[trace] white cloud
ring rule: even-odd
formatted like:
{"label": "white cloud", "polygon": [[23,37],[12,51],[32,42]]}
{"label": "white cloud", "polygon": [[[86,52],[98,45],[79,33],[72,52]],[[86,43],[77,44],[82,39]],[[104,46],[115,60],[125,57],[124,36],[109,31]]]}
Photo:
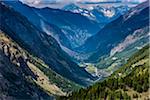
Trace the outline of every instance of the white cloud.
{"label": "white cloud", "polygon": [[122,1],[131,2],[139,2],[140,3],[145,1],[147,0],[124,0]]}
{"label": "white cloud", "polygon": [[26,4],[31,5],[29,6],[40,7],[46,7],[46,6],[54,8],[60,8],[64,6],[65,5],[69,4],[70,3],[85,2],[104,2],[111,1],[115,2],[115,1],[130,2],[139,2],[140,3],[145,1],[147,0],[19,0]]}

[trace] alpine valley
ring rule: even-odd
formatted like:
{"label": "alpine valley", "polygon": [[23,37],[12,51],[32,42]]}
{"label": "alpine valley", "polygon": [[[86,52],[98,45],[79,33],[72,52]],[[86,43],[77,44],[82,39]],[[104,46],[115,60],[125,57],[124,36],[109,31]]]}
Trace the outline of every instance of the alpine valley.
{"label": "alpine valley", "polygon": [[0,100],[150,100],[149,74],[150,60],[149,27],[149,1],[141,0],[134,1],[126,0],[113,1],[107,0],[90,0],[90,2],[78,0],[1,0],[0,3]]}

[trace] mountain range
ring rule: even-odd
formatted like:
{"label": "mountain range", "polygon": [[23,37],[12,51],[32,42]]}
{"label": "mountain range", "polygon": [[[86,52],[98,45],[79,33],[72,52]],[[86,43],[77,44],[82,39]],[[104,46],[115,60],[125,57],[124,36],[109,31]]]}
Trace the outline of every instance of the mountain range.
{"label": "mountain range", "polygon": [[110,54],[111,50],[112,49],[120,43],[125,40],[126,37],[133,34],[133,33],[139,29],[141,29],[149,26],[149,16],[148,14],[149,10],[149,6],[147,2],[145,3],[143,3],[133,8],[125,14],[120,16],[119,18],[113,21],[108,24],[95,35],[87,39],[84,45],[81,46],[76,50],[82,53],[90,53],[90,57],[86,59],[88,60],[86,61],[94,61],[94,62],[99,60],[100,58],[101,57],[105,55]]}
{"label": "mountain range", "polygon": [[73,61],[70,58],[61,48],[55,39],[49,35],[41,31],[35,26],[30,22],[29,22],[27,18],[23,16],[19,13],[14,10],[10,7],[2,3],[1,4],[1,10],[0,8],[1,15],[0,13],[1,22],[0,26],[2,31],[8,35],[20,45],[33,55],[41,59],[47,64],[48,64],[50,68],[63,76],[71,80],[73,80],[80,84],[85,85],[89,84],[89,82],[85,83],[87,82],[84,80],[89,80],[94,78],[89,74],[83,69],[82,69]]}
{"label": "mountain range", "polygon": [[[79,46],[84,43],[85,40],[93,34],[96,34],[99,30],[99,25],[94,21],[90,20],[87,18],[78,14],[73,13],[66,11],[58,9],[46,8],[42,8],[40,9],[28,6],[24,4],[19,1],[15,1],[9,2],[11,1],[5,1],[5,3],[11,6],[17,11],[21,13],[22,15],[26,16],[29,21],[30,21],[36,26],[42,30],[46,33],[52,36],[58,41],[60,45],[64,46],[70,49],[72,49]],[[31,15],[29,16],[28,14],[30,11]],[[80,20],[83,20],[79,23],[77,22]]]}
{"label": "mountain range", "polygon": [[86,17],[99,23],[101,27],[99,28],[102,28],[108,23],[116,19],[125,13],[131,8],[126,5],[115,6],[117,7],[112,6],[108,7],[109,6],[103,7],[99,6],[95,6],[88,8],[82,8],[78,6],[75,4],[69,4],[62,8],[63,9],[67,11],[70,11],[74,13],[78,13]]}
{"label": "mountain range", "polygon": [[134,7],[124,6],[96,6],[91,6],[90,9],[74,4],[70,4],[60,9],[56,9],[48,7],[38,8],[33,7],[18,0],[14,1],[0,1],[0,85],[0,99],[5,100],[45,100],[89,100],[114,100],[119,99],[124,100],[141,99],[139,100],[149,99],[148,94],[149,86],[148,81],[149,73],[148,75],[149,59],[149,1],[144,2]]}

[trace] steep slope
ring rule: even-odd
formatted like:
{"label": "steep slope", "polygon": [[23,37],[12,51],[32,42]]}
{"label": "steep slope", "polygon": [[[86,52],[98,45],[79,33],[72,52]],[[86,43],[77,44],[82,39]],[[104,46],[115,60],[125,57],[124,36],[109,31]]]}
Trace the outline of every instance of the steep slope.
{"label": "steep slope", "polygon": [[[18,74],[17,70],[22,72],[18,75],[24,76],[24,78],[30,82],[34,83],[33,86],[35,85],[39,86],[36,88],[40,88],[39,87],[44,90],[43,93],[47,93],[50,95],[65,95],[66,92],[69,92],[78,89],[80,86],[64,78],[50,69],[48,65],[47,65],[40,59],[36,57],[33,57],[33,55],[30,55],[27,51],[23,49],[4,33],[2,32],[0,32],[0,50],[2,51],[2,55],[5,55],[5,59],[6,58],[10,60],[1,59],[1,65],[3,65],[7,63],[12,63],[8,66],[12,67],[12,69],[15,69]],[[8,67],[5,68],[1,70],[4,75],[8,73],[12,70]],[[12,84],[15,77],[16,76],[11,75],[8,77],[12,78],[10,82],[10,84]],[[18,85],[22,85],[25,83],[20,83],[20,81]],[[17,92],[21,94],[21,91],[17,90],[19,91]],[[6,86],[5,88],[10,88]],[[11,65],[13,65],[14,66],[9,66]],[[4,71],[7,70],[7,72]],[[3,90],[2,93],[4,92]],[[17,85],[17,82],[16,83]]]}
{"label": "steep slope", "polygon": [[[97,33],[99,29],[99,27],[97,23],[79,14],[75,14],[68,11],[65,11],[57,9],[45,8],[41,9],[30,7],[18,1],[12,1],[14,2],[8,1],[4,3],[6,3],[9,5],[13,6],[14,9],[18,11],[25,16],[31,21],[35,23],[39,26],[40,25],[41,25],[41,22],[37,21],[33,14],[36,14],[36,16],[39,16],[42,21],[43,25],[39,27],[42,27],[42,30],[48,34],[53,32],[50,31],[52,30],[45,26],[48,26],[47,23],[55,25],[57,28],[61,29],[59,33],[61,34],[56,34],[56,38],[58,36],[62,42],[60,42],[66,45],[63,45],[69,47],[69,49],[73,49],[75,47],[79,46],[84,43],[85,40],[92,35]],[[65,37],[69,40],[69,42],[71,45],[71,47],[67,45],[69,45],[65,39],[61,39],[62,37],[61,33],[63,33]],[[31,13],[31,15],[28,14]],[[36,23],[39,22],[38,24]],[[44,20],[44,24],[43,22]]]}
{"label": "steep slope", "polygon": [[[32,60],[28,57],[27,58],[26,52],[22,50],[21,49],[20,47],[12,42],[11,39],[5,36],[4,33],[0,32],[0,85],[0,99],[4,100],[5,99],[9,100],[18,99],[29,99],[27,100],[34,99],[53,99],[52,94],[54,91],[52,90],[46,93],[44,89],[36,83],[38,79],[37,75],[33,73],[29,67],[28,68],[27,62],[28,60]],[[60,96],[59,92],[57,95],[59,94]],[[39,77],[41,78],[40,75]],[[39,74],[38,72],[37,74]],[[50,96],[51,94],[51,98]]]}
{"label": "steep slope", "polygon": [[149,27],[144,27],[146,28],[139,29],[137,30],[132,34],[126,37],[125,40],[122,41],[110,51],[110,55],[101,57],[101,60],[96,64],[97,68],[105,69],[110,73],[114,71],[120,67],[121,65],[125,64],[130,57],[141,48],[147,44],[149,43],[149,36],[148,31],[149,33]]}
{"label": "steep slope", "polygon": [[50,100],[54,97],[47,96],[49,95],[47,94],[41,89],[33,83],[32,83],[28,81],[27,80],[23,75],[22,70],[15,66],[16,65],[11,64],[9,60],[2,52],[1,50],[0,52],[0,85],[1,83],[0,88],[0,99],[3,100],[9,100],[13,99],[11,100],[24,99],[32,100],[34,99],[39,100],[43,98],[44,99],[50,99]]}
{"label": "steep slope", "polygon": [[79,46],[83,44],[86,39],[92,35],[96,34],[99,28],[98,24],[95,22],[91,20],[90,20],[83,16],[79,14],[76,14],[69,12],[56,9],[44,8],[42,9],[34,9],[38,14],[44,18],[49,22],[55,25],[56,25],[63,30],[63,31],[72,44],[72,46],[73,48]]}
{"label": "steep slope", "polygon": [[79,67],[77,64],[70,60],[70,57],[63,51],[61,49],[56,40],[50,36],[49,36],[45,33],[41,32],[33,25],[23,16],[18,13],[11,8],[2,3],[0,5],[0,16],[1,22],[0,26],[1,30],[7,34],[20,45],[24,48],[29,52],[37,57],[41,59],[47,64],[50,66],[52,70],[53,70],[64,77],[65,77],[79,84],[83,85],[87,85],[89,84],[91,79],[93,79],[94,78],[83,69],[79,68]]}
{"label": "steep slope", "polygon": [[23,15],[33,24],[39,29],[56,39],[60,46],[64,47],[71,48],[71,45],[69,40],[66,36],[61,30],[61,29],[57,27],[57,26],[47,22],[44,18],[40,16],[35,12],[34,12],[33,8],[21,3],[20,1],[16,0],[14,1],[4,1],[2,2],[8,5],[15,9],[15,10],[19,12]]}
{"label": "steep slope", "polygon": [[85,53],[93,53],[89,58],[88,60],[91,61],[97,61],[99,58],[100,57],[106,54],[109,54],[112,48],[114,48],[116,46],[128,36],[134,33],[136,30],[141,29],[145,27],[149,26],[149,17],[148,12],[149,14],[149,8],[148,1],[141,4],[136,7],[132,8],[129,12],[124,15],[119,17],[119,18],[105,26],[101,31],[94,36],[90,37],[85,43],[84,45],[79,48],[78,47],[78,51],[81,51]]}
{"label": "steep slope", "polygon": [[99,82],[92,86],[86,89],[80,89],[79,91],[75,92],[74,92],[66,97],[60,99],[63,100],[76,100],[80,99],[85,100],[98,100],[102,99],[109,100],[119,100],[117,99],[126,100],[131,100],[135,99],[142,100],[146,100],[150,99],[149,94],[149,61],[150,63],[149,54],[149,49],[150,49],[149,45],[147,45],[132,56],[125,65],[115,72],[108,78],[100,82]]}

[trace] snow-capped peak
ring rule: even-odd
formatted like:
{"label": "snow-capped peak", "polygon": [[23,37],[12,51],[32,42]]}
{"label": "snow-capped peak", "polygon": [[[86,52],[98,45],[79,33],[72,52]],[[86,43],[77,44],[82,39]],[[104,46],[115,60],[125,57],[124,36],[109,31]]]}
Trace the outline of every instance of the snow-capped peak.
{"label": "snow-capped peak", "polygon": [[61,9],[68,11],[70,11],[74,13],[78,13],[84,16],[85,16],[91,20],[93,20],[99,23],[108,23],[113,20],[114,20],[120,16],[121,15],[125,13],[129,10],[129,7],[124,5],[125,6],[116,6],[118,7],[110,6],[104,6],[106,7],[102,6],[104,7],[100,6],[93,6],[86,8],[79,7],[79,6],[75,4],[72,4],[68,5]]}

